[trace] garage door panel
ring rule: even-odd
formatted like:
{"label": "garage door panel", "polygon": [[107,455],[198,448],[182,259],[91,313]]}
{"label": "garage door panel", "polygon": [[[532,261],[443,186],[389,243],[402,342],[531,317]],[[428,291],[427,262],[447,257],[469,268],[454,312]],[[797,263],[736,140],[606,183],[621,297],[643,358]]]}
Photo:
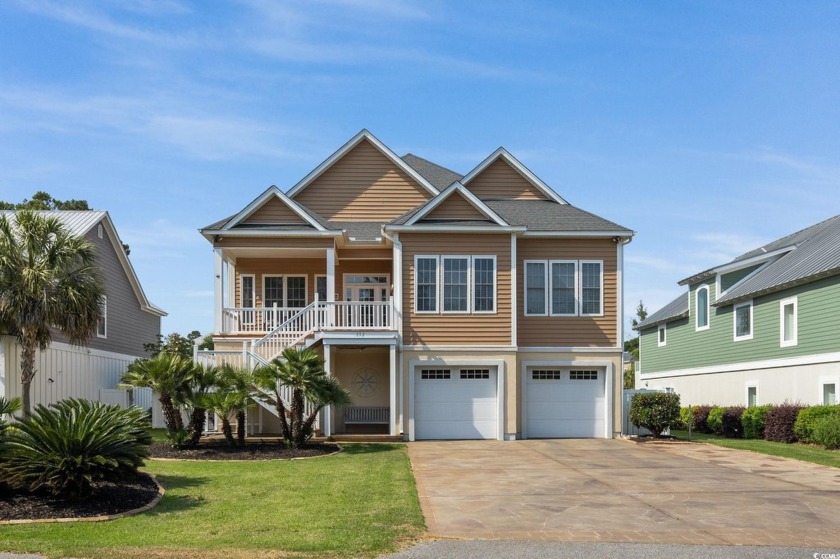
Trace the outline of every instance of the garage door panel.
{"label": "garage door panel", "polygon": [[414,418],[416,439],[493,439],[497,437],[498,409],[496,372],[492,370],[488,378],[460,378],[460,367],[451,369],[450,378],[424,379],[417,370],[415,374]]}
{"label": "garage door panel", "polygon": [[584,373],[576,372],[574,379],[568,368],[562,369],[543,366],[540,373],[535,373],[533,368],[526,371],[525,409],[526,417],[526,433],[529,438],[578,438],[605,437],[605,371],[599,370],[594,373],[591,369]]}

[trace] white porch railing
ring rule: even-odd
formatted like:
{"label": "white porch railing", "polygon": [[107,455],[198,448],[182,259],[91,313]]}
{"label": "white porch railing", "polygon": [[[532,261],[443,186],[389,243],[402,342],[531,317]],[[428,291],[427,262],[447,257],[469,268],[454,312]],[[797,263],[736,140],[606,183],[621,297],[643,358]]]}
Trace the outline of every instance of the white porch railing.
{"label": "white porch railing", "polygon": [[[263,335],[279,330],[303,332],[310,330],[320,331],[335,330],[390,330],[394,328],[394,308],[392,299],[387,301],[368,302],[348,301],[317,301],[306,307],[276,307],[224,308],[223,313],[223,333]],[[296,324],[292,319],[298,319]]]}

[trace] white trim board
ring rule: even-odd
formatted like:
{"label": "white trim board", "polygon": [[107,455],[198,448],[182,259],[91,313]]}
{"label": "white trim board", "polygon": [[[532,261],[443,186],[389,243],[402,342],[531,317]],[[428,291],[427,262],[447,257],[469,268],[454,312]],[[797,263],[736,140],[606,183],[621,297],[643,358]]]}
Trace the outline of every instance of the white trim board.
{"label": "white trim board", "polygon": [[276,186],[272,185],[239,212],[222,227],[222,230],[229,230],[244,220],[251,215],[266,203],[272,196],[277,198],[297,215],[312,226],[317,230],[322,232],[327,230],[322,225],[315,220],[296,203],[288,197]]}
{"label": "white trim board", "polygon": [[840,352],[829,353],[798,357],[746,362],[667,371],[647,373],[640,373],[640,380],[646,380],[707,374],[735,372],[760,369],[779,368],[785,367],[840,362]]}

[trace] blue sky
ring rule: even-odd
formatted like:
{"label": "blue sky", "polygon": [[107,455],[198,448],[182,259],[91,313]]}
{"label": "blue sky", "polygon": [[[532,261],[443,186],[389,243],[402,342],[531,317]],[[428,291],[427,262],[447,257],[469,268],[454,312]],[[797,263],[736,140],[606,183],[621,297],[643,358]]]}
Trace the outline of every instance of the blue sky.
{"label": "blue sky", "polygon": [[59,198],[82,198],[111,213],[150,299],[170,312],[163,325],[165,332],[212,329],[212,251],[196,229],[241,209],[270,184],[288,188],[363,127],[401,154],[412,152],[464,173],[502,144],[571,203],[638,231],[626,254],[626,307],[628,319],[640,298],[653,311],[680,293],[677,280],[840,212],[840,2],[455,2],[382,0],[287,2],[260,0],[209,2],[170,0],[79,1],[6,0],[0,4],[0,200],[17,201],[42,188]]}

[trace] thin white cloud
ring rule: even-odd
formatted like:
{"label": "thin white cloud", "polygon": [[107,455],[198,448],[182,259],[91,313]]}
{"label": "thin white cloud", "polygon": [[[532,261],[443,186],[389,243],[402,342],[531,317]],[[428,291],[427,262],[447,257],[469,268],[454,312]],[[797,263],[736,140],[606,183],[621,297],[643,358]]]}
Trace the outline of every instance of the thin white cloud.
{"label": "thin white cloud", "polygon": [[190,298],[209,298],[214,296],[214,291],[210,290],[188,290],[183,293],[184,296]]}

